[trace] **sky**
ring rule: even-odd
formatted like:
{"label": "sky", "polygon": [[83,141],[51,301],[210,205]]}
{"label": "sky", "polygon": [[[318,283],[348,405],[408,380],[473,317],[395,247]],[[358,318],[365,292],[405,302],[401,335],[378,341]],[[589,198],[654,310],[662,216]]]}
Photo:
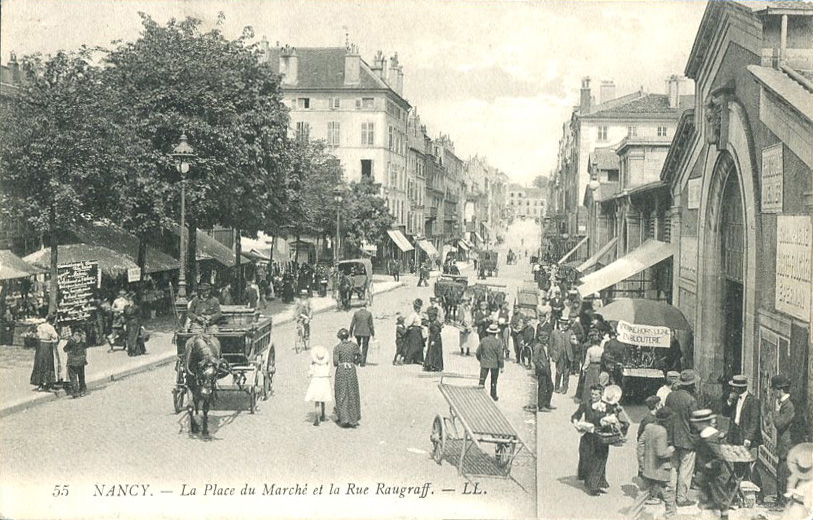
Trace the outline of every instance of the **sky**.
{"label": "sky", "polygon": [[[589,1],[585,0],[553,1],[335,0],[331,1],[191,0],[3,0],[0,15],[0,61],[6,64],[12,51],[20,55],[77,49],[82,44],[108,46],[115,40],[136,40],[140,30],[139,10],[159,21],[190,16],[203,20],[205,29],[213,27],[221,10],[226,17],[222,28],[227,37],[238,37],[245,26],[253,27],[256,38],[299,47],[343,47],[346,37],[359,46],[362,57],[369,64],[379,49],[388,57],[397,52],[404,71],[404,96],[416,109],[432,138],[444,133],[453,139],[456,154],[464,159],[476,154],[506,173],[515,182],[527,184],[537,175],[549,175],[555,167],[562,126],[578,102],[581,79],[589,75],[596,98],[601,80],[614,80],[618,97],[643,88],[646,92],[666,93],[666,77],[683,72],[707,2],[698,0]],[[692,93],[692,81],[683,83]]]}

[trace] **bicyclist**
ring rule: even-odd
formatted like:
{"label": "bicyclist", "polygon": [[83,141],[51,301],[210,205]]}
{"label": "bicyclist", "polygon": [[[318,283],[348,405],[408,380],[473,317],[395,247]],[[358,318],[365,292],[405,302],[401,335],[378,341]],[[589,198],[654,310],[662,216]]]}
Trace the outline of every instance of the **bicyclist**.
{"label": "bicyclist", "polygon": [[297,327],[302,327],[303,335],[303,339],[307,348],[310,335],[310,322],[313,316],[313,314],[309,298],[306,289],[300,292],[300,297],[296,304],[294,315],[297,323]]}

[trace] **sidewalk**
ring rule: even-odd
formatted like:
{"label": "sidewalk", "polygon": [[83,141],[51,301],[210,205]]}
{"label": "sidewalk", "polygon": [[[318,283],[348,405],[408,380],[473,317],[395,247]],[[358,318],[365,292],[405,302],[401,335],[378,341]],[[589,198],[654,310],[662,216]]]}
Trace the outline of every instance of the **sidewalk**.
{"label": "sidewalk", "polygon": [[[112,382],[151,369],[175,362],[176,350],[172,343],[174,324],[173,317],[163,317],[148,321],[145,325],[152,335],[147,345],[147,355],[130,357],[120,348],[110,352],[106,346],[90,347],[87,352],[86,383],[89,391],[103,387]],[[29,383],[34,357],[34,350],[18,346],[0,346],[0,418],[24,410],[39,404],[66,396],[66,391],[38,392]],[[285,304],[277,300],[267,303],[261,311],[264,316],[271,315],[274,319],[273,324],[277,326],[293,321],[293,304]],[[385,278],[376,276],[374,280],[374,294],[380,294],[404,286],[405,282],[393,282],[389,276]],[[316,298],[311,299],[314,313],[321,313],[335,308],[336,302],[332,297]],[[66,354],[62,351],[60,342],[60,355],[63,379],[68,380],[65,368]]]}

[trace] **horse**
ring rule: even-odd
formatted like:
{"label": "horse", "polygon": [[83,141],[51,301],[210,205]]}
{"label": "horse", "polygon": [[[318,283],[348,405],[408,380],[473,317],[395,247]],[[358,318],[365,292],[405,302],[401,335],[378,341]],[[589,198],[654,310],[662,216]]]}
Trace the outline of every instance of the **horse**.
{"label": "horse", "polygon": [[217,379],[230,373],[228,363],[221,358],[221,350],[219,342],[214,336],[203,334],[197,334],[188,340],[185,346],[185,367],[187,375],[186,383],[193,396],[187,408],[190,421],[190,429],[192,433],[198,433],[198,425],[194,417],[202,412],[202,434],[208,437],[208,411],[215,399]]}
{"label": "horse", "polygon": [[347,309],[350,307],[350,303],[354,286],[353,282],[350,276],[341,273],[339,283],[339,293],[342,305],[342,308]]}

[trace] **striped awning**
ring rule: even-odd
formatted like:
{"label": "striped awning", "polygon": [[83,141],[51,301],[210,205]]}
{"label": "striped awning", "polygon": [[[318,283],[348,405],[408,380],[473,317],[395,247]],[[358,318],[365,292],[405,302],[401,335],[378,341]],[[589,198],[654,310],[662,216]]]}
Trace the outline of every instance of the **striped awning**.
{"label": "striped awning", "polygon": [[414,250],[414,248],[400,230],[387,230],[387,232],[390,237],[400,250],[404,252],[408,252]]}
{"label": "striped awning", "polygon": [[675,248],[673,244],[661,242],[653,239],[649,239],[636,249],[607,266],[582,278],[581,285],[576,289],[583,296],[595,293],[620,282],[674,255]]}
{"label": "striped awning", "polygon": [[588,269],[594,265],[617,244],[617,237],[615,237],[610,240],[596,253],[591,257],[576,267],[579,272],[584,273]]}
{"label": "striped awning", "polygon": [[424,239],[422,239],[417,241],[418,246],[428,254],[432,257],[438,257],[438,252],[432,243]]}
{"label": "striped awning", "polygon": [[559,260],[558,264],[560,265],[563,263],[575,252],[588,240],[588,237],[585,237],[577,243],[572,249]]}

